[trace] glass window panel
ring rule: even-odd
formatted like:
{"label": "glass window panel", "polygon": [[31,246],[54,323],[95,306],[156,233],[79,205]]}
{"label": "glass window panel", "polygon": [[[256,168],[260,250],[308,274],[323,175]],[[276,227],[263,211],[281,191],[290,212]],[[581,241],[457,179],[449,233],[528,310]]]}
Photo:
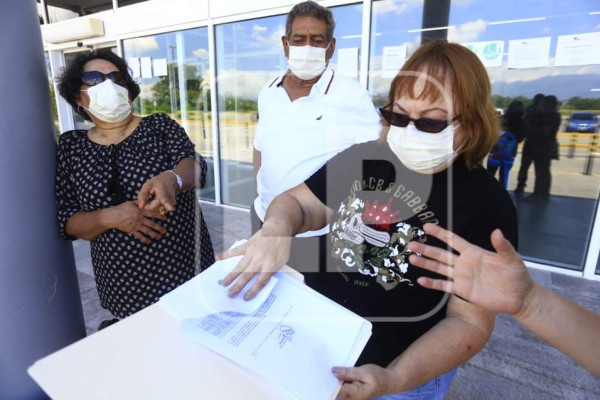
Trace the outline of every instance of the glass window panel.
{"label": "glass window panel", "polygon": [[[384,0],[372,2],[372,14],[370,54],[368,80],[368,88],[376,107],[380,107],[386,104],[389,88],[392,80],[395,75],[394,71],[397,67],[399,71],[398,58],[389,55],[394,54],[398,47],[406,46],[409,55],[420,43],[421,33],[417,31],[421,26],[423,11],[423,2],[408,1],[402,0]],[[384,58],[384,51],[387,56]]]}
{"label": "glass window panel", "polygon": [[[74,111],[73,111],[72,115],[75,129],[90,129],[94,124],[90,121],[86,120],[80,115]],[[80,52],[74,52],[70,53],[64,53],[65,63],[65,67],[69,67]]]}
{"label": "glass window panel", "polygon": [[49,52],[44,52],[49,87],[51,108],[54,125],[54,129],[57,139],[61,132],[60,131],[56,99],[56,95],[54,86],[52,73],[49,56]]}
{"label": "glass window panel", "polygon": [[124,55],[128,62],[135,80],[140,84],[141,92],[134,104],[138,114],[144,116],[156,113],[166,113],[183,126],[198,151],[206,160],[209,167],[206,186],[199,193],[203,200],[215,201],[214,163],[213,140],[210,94],[210,80],[208,54],[208,31],[206,27],[124,40],[123,45]]}
{"label": "glass window panel", "polygon": [[[567,120],[572,113],[578,111],[591,111],[595,114],[600,113],[600,92],[592,90],[600,87],[600,65],[583,65],[555,66],[558,38],[562,35],[578,35],[597,31],[600,15],[590,13],[598,11],[597,2],[586,0],[575,0],[562,4],[558,9],[554,3],[540,0],[524,2],[513,0],[499,4],[478,0],[469,3],[452,5],[450,25],[457,27],[449,31],[449,39],[458,42],[504,41],[504,52],[501,66],[487,68],[492,84],[492,94],[498,108],[504,108],[514,99],[521,99],[527,107],[535,94],[555,95],[560,100],[559,111],[563,120],[558,136],[561,156],[559,161],[552,161],[551,168],[552,177],[549,202],[541,204],[528,202],[526,196],[533,192],[536,176],[534,165],[529,168],[525,196],[513,196],[519,216],[520,236],[520,252],[530,260],[582,271],[590,238],[591,226],[597,203],[600,179],[600,165],[590,165],[598,148],[592,133],[568,133]],[[507,68],[508,54],[510,50],[508,40],[550,37],[550,50],[548,56],[543,58],[544,68]],[[509,176],[509,190],[516,188],[522,154],[520,150]]]}
{"label": "glass window panel", "polygon": [[238,206],[249,207],[255,196],[254,176],[252,160],[253,154],[253,143],[257,118],[257,103],[258,93],[264,84],[286,68],[286,61],[282,51],[281,38],[285,29],[285,16],[270,17],[221,25],[216,26],[217,79],[219,110],[219,134],[221,173],[221,194],[223,203]]}
{"label": "glass window panel", "polygon": [[[558,37],[565,35],[576,36],[596,32],[600,23],[597,2],[589,0],[575,0],[563,3],[557,8],[555,3],[542,0],[493,2],[481,0],[451,3],[448,40],[460,43],[472,43],[500,41],[504,46],[502,52],[482,52],[482,58],[499,60],[498,65],[486,67],[491,78],[493,99],[498,109],[505,109],[512,100],[520,99],[528,106],[537,92],[557,96],[562,122],[558,135],[560,147],[560,160],[551,163],[552,182],[549,202],[532,203],[513,193],[521,160],[521,147],[509,176],[509,188],[518,212],[520,231],[520,253],[530,260],[580,271],[583,269],[600,188],[600,163],[595,158],[598,153],[598,128],[589,129],[597,133],[566,132],[577,129],[568,125],[568,119],[573,112],[586,111],[600,115],[600,69],[596,60],[583,65],[555,66]],[[381,0],[373,3],[369,89],[377,106],[384,104],[392,77],[383,77],[384,47],[408,45],[408,57],[420,42],[420,26],[423,16],[422,4],[403,1]],[[519,68],[508,68],[509,40],[550,37],[550,49],[547,57],[541,57],[543,67]],[[535,172],[533,165],[529,171],[525,195],[530,194],[534,188]],[[523,61],[528,54],[520,55],[519,61]]]}
{"label": "glass window panel", "polygon": [[[216,26],[217,78],[219,109],[219,136],[221,163],[222,203],[248,208],[254,200],[256,193],[252,161],[254,136],[256,127],[258,94],[263,85],[287,69],[287,62],[283,53],[281,38],[285,33],[285,25],[286,15],[275,16],[220,25]],[[362,18],[362,5],[351,5],[331,8],[336,24],[337,52],[343,48],[360,48],[360,37]],[[334,63],[338,60],[334,55]]]}

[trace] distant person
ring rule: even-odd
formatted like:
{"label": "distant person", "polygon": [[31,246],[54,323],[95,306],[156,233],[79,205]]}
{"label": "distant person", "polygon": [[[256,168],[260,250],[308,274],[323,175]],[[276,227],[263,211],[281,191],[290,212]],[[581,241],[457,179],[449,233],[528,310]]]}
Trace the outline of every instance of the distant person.
{"label": "distant person", "polygon": [[[533,162],[533,153],[534,141],[528,143],[528,134],[526,134],[524,143],[521,154],[520,166],[517,179],[517,186],[514,193],[521,197],[524,193],[528,176],[528,172],[530,167]],[[534,96],[532,104],[527,107],[525,111],[525,124],[530,120],[531,116],[539,112],[542,100],[546,95],[539,93]],[[527,132],[529,134],[529,127]]]}
{"label": "distant person", "polygon": [[68,240],[85,239],[91,242],[92,265],[101,305],[117,318],[101,322],[100,330],[154,303],[163,295],[190,279],[200,270],[214,263],[213,247],[194,188],[204,186],[207,164],[197,152],[182,127],[165,114],[156,114],[141,118],[133,114],[132,102],[141,91],[131,77],[125,60],[108,50],[81,53],[64,71],[60,78],[59,91],[76,112],[95,125],[88,130],[80,129],[63,133],[58,144],[55,188],[57,199],[60,234]]}
{"label": "distant person", "polygon": [[451,281],[424,277],[417,280],[419,284],[428,288],[453,293],[478,306],[490,311],[510,314],[532,332],[573,359],[577,363],[600,378],[600,314],[594,313],[532,280],[522,259],[498,229],[491,234],[491,241],[496,252],[487,251],[434,224],[426,224],[424,228],[425,232],[446,243],[460,254],[455,254],[438,247],[434,247],[414,241],[408,244],[409,251],[422,256],[411,255],[410,260],[414,265],[451,278]]}
{"label": "distant person", "polygon": [[523,103],[518,100],[513,100],[502,117],[500,137],[498,142],[492,149],[487,160],[487,169],[494,176],[498,170],[499,174],[498,180],[508,190],[508,184],[509,174],[514,162],[517,152],[518,144],[522,142],[526,134],[526,129],[524,121],[524,116],[525,112]]}
{"label": "distant person", "polygon": [[256,281],[243,296],[248,299],[256,295],[289,257],[291,237],[300,232],[329,226],[328,247],[321,250],[325,262],[315,271],[303,271],[307,285],[361,316],[373,319],[372,335],[354,368],[336,367],[332,372],[343,384],[338,395],[340,399],[442,399],[459,367],[484,347],[493,329],[494,315],[457,297],[422,288],[417,283],[417,278],[431,273],[411,266],[406,246],[411,240],[443,245],[422,231],[425,221],[435,221],[443,226],[451,225],[468,238],[491,251],[490,234],[496,228],[504,229],[512,243],[517,244],[518,228],[515,209],[509,195],[481,165],[497,137],[500,123],[490,96],[491,86],[485,67],[472,51],[458,44],[432,39],[414,51],[392,82],[387,104],[379,110],[387,124],[386,139],[355,145],[338,154],[302,183],[276,197],[269,207],[263,227],[244,244],[219,256],[223,258],[239,255],[244,256],[233,271],[223,279],[223,286],[231,285],[229,296],[236,296],[256,274]]}
{"label": "distant person", "polygon": [[[288,71],[265,84],[258,97],[258,110],[259,118],[254,144],[254,170],[256,177],[258,195],[251,210],[252,232],[260,230],[268,206],[277,195],[301,183],[325,163],[331,157],[354,144],[377,139],[380,132],[380,119],[367,91],[355,80],[342,76],[334,71],[328,63],[334,54],[336,42],[334,35],[335,22],[330,10],[312,1],[305,1],[294,6],[287,16],[285,34],[281,39],[284,54],[288,61]],[[300,236],[317,236],[326,233],[327,229],[305,233]]]}
{"label": "distant person", "polygon": [[561,122],[561,117],[558,111],[558,101],[556,96],[551,95],[543,97],[537,109],[527,114],[525,118],[527,125],[528,132],[526,142],[529,146],[530,157],[533,161],[535,169],[535,183],[533,193],[525,199],[530,202],[544,202],[548,200],[550,195],[551,179],[551,162],[555,145],[557,140],[557,135]]}

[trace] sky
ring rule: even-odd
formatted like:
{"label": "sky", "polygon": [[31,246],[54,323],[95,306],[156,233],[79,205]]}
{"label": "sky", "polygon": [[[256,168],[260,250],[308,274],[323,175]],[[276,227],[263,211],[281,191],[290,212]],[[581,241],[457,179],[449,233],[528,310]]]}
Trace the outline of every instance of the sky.
{"label": "sky", "polygon": [[[557,36],[600,32],[600,0],[451,0],[448,40],[459,43],[503,40],[505,44],[502,66],[488,68],[494,94],[506,96],[530,96],[550,86],[562,101],[574,96],[587,97],[600,97],[600,91],[590,91],[600,87],[600,65],[553,67]],[[254,99],[263,85],[287,67],[281,45],[281,37],[284,33],[285,16],[275,16],[225,24],[216,26],[217,71],[220,93]],[[421,33],[417,31],[422,25],[423,0],[385,0],[373,2],[372,33],[368,87],[372,95],[386,94],[390,80],[381,77],[383,47],[407,45],[409,55],[419,45]],[[548,66],[542,68],[508,69],[506,65],[509,40],[538,38],[551,37]],[[332,7],[337,26],[335,32],[337,43],[336,50],[361,47],[362,4]],[[171,59],[166,48],[176,45],[175,33],[125,40],[125,55],[147,56]],[[198,63],[198,57],[202,57],[203,71],[208,75],[208,39],[205,27],[182,32],[187,62]],[[144,80],[143,84],[151,84],[152,80]],[[335,55],[332,64],[338,63]]]}

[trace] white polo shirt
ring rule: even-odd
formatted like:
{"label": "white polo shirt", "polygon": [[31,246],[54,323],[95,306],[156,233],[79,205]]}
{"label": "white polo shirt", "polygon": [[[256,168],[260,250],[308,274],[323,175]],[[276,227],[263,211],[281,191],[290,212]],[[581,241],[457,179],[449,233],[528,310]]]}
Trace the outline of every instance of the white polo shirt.
{"label": "white polo shirt", "polygon": [[[266,84],[259,94],[258,103],[259,120],[253,146],[261,153],[261,165],[257,177],[257,186],[258,196],[253,204],[257,214],[263,222],[269,204],[279,194],[303,182],[333,156],[354,144],[378,139],[380,129],[379,116],[366,90],[356,81],[337,74],[328,66],[319,80],[313,86],[308,96],[299,98],[292,102],[282,85],[284,74]],[[314,236],[326,233],[327,227],[319,231],[307,232],[297,236]]]}

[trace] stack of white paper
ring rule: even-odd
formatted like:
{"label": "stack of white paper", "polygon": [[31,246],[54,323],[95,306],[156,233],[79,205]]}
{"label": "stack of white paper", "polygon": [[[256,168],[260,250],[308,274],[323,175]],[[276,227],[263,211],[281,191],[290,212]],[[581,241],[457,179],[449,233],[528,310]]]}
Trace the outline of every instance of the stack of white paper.
{"label": "stack of white paper", "polygon": [[220,281],[241,259],[237,257],[224,261],[219,261],[188,282],[161,298],[159,304],[175,318],[181,321],[182,330],[188,337],[244,367],[265,377],[295,397],[303,399],[335,399],[341,385],[331,372],[332,366],[353,366],[371,334],[371,323],[320,294],[285,272],[280,272],[274,275],[267,286],[251,301],[244,301],[241,295],[232,300],[227,295],[227,288],[220,286]]}

